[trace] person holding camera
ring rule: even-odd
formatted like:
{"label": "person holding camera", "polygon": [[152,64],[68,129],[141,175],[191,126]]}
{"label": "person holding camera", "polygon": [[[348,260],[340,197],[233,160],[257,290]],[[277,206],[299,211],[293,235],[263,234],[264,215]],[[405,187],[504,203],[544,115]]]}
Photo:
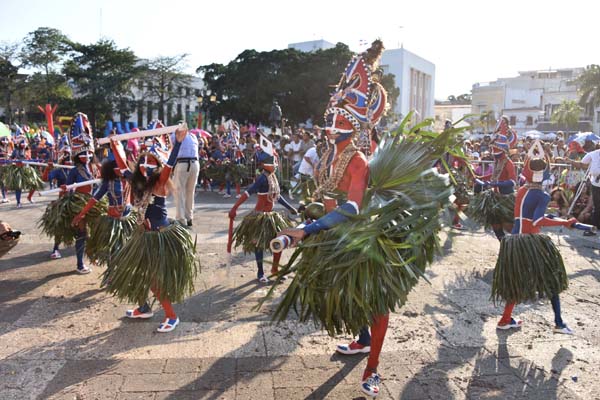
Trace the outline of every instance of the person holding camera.
{"label": "person holding camera", "polygon": [[581,161],[577,161],[569,159],[565,159],[567,163],[571,164],[574,168],[585,169],[589,168],[589,173],[590,177],[592,198],[593,206],[592,219],[591,221],[594,226],[600,228],[600,150],[594,150],[586,154]]}

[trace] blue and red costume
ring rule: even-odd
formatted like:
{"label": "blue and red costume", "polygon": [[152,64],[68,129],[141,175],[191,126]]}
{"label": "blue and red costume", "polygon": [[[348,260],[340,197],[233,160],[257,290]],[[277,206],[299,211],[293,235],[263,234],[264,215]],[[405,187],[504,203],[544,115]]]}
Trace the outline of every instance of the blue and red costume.
{"label": "blue and red costume", "polygon": [[[166,202],[168,182],[179,152],[181,141],[176,140],[173,144],[168,160],[163,164],[161,157],[154,146],[146,152],[141,154],[137,165],[147,178],[151,176],[156,168],[160,167],[162,162],[162,170],[156,171],[159,175],[153,186],[148,188],[150,196],[148,203],[141,205],[144,215],[137,217],[142,219],[146,231],[159,231],[170,224],[167,215]],[[178,325],[179,320],[169,299],[161,294],[160,289],[154,285],[150,290],[159,301],[165,313],[166,320],[158,327],[158,332],[170,332]],[[119,144],[115,138],[111,143],[113,153],[118,167],[122,176],[129,180],[134,176],[127,164],[125,153],[119,149]],[[135,309],[126,311],[126,316],[130,318],[149,318],[153,316],[150,305],[146,302]],[[122,195],[118,198],[114,198],[113,214],[117,212],[123,213],[124,209],[117,203],[124,204],[126,197]],[[143,199],[135,199],[139,201]]]}
{"label": "blue and red costume", "polygon": [[[62,168],[54,168],[54,164],[50,160],[42,175],[42,180],[50,183],[50,186],[63,187],[67,185],[68,175],[68,169]],[[55,239],[53,250],[50,256],[53,259],[61,258],[59,250],[60,241],[56,236]],[[65,165],[71,164],[69,152],[63,152],[58,162]],[[58,196],[63,196],[65,191],[61,191]]]}
{"label": "blue and red costume", "polygon": [[[236,218],[238,207],[248,199],[253,194],[257,194],[257,201],[253,211],[267,213],[272,212],[275,198],[277,202],[296,215],[297,210],[291,205],[278,193],[274,195],[272,186],[269,182],[269,178],[274,179],[275,184],[279,185],[274,175],[275,169],[274,158],[266,154],[261,161],[263,172],[256,180],[241,196],[229,212],[230,221]],[[255,248],[255,258],[257,265],[257,278],[262,281],[266,281],[263,268],[264,249],[260,248]],[[272,275],[278,272],[277,268],[281,257],[281,253],[273,253],[273,266],[271,270]]]}
{"label": "blue and red costume", "polygon": [[[513,228],[511,233],[514,235],[519,234],[539,234],[542,227],[563,226],[571,228],[577,221],[576,217],[566,220],[546,216],[545,212],[551,197],[542,190],[541,182],[543,181],[544,171],[542,170],[535,171],[531,169],[529,158],[525,164],[523,174],[527,183],[519,189],[515,201],[514,213],[515,217]],[[519,328],[523,322],[516,320],[511,317],[515,302],[508,302],[505,306],[502,317],[498,324],[499,329]],[[555,330],[565,333],[571,332],[562,319],[559,295],[556,293],[550,298],[555,318]]]}
{"label": "blue and red costume", "polygon": [[[494,141],[491,147],[494,158],[494,164],[493,173],[479,177],[475,181],[476,185],[485,188],[490,187],[498,193],[505,196],[509,196],[513,195],[517,180],[515,166],[507,155],[511,147],[514,147],[517,141],[517,134],[509,127],[507,116],[502,116],[497,127]],[[491,221],[492,228],[498,240],[502,240],[505,235],[505,231],[512,231],[512,224],[510,221]]]}
{"label": "blue and red costume", "polygon": [[[26,139],[23,137],[17,144],[10,157],[11,159],[19,161],[31,160],[31,152],[28,148]],[[15,188],[15,196],[17,203],[17,207],[21,207],[21,200],[22,188]],[[27,198],[29,202],[32,202],[32,197],[36,189],[30,189]],[[32,168],[27,166],[21,162],[17,162],[16,166],[20,168],[26,168],[24,167]]]}

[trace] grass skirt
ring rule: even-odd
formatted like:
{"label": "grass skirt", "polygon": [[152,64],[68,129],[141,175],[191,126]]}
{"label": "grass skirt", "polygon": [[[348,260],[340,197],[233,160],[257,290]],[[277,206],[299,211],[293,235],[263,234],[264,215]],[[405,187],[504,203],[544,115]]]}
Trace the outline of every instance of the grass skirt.
{"label": "grass skirt", "polygon": [[90,235],[86,242],[86,254],[91,261],[98,265],[110,266],[110,259],[132,235],[137,225],[137,213],[131,212],[128,216],[121,219],[111,217],[107,215],[100,216],[90,228]]}
{"label": "grass skirt", "polygon": [[502,240],[498,258],[494,272],[491,297],[494,302],[502,300],[508,303],[520,303],[535,300],[541,297],[550,297],[563,291],[568,287],[568,280],[567,275],[561,254],[550,238],[546,235],[538,234],[516,234],[507,236]]}
{"label": "grass skirt", "polygon": [[278,212],[261,212],[253,211],[244,217],[241,223],[235,229],[233,235],[233,239],[236,248],[242,246],[244,253],[253,253],[257,250],[265,250],[270,251],[270,241],[275,238],[280,231],[291,226],[289,219]]}
{"label": "grass skirt", "polygon": [[36,169],[26,165],[20,167],[15,165],[8,165],[3,167],[4,171],[2,174],[2,179],[7,190],[41,190],[44,186],[40,175]]}
{"label": "grass skirt", "polygon": [[161,298],[168,299],[172,302],[181,302],[194,291],[194,281],[200,269],[200,264],[196,254],[196,243],[192,238],[189,231],[178,223],[173,223],[158,231],[146,231],[141,227],[136,229],[130,239],[125,242],[122,247],[111,259],[110,279],[107,283],[107,291],[122,300],[132,303],[140,304],[146,300],[149,292],[152,288]]}
{"label": "grass skirt", "polygon": [[[58,243],[62,243],[66,245],[72,245],[75,239],[76,234],[76,230],[71,224],[73,218],[81,212],[90,198],[90,195],[76,192],[68,193],[53,201],[47,206],[45,211],[38,223],[38,227],[48,236],[55,239]],[[107,212],[107,202],[104,200],[96,203],[94,207],[86,214],[85,220],[89,227],[101,215]]]}
{"label": "grass skirt", "polygon": [[491,190],[486,190],[474,196],[465,212],[468,217],[479,223],[484,225],[486,228],[496,224],[509,223],[514,223],[514,211],[515,199],[513,194],[507,195],[503,195]]}
{"label": "grass skirt", "polygon": [[272,319],[282,321],[293,308],[302,322],[312,319],[332,336],[342,333],[357,334],[363,326],[369,326],[375,317],[392,312],[404,305],[410,292],[424,272],[427,265],[431,262],[438,247],[436,233],[439,229],[439,219],[436,214],[433,218],[422,219],[415,215],[405,215],[404,222],[399,215],[395,220],[396,226],[390,225],[387,231],[378,229],[364,220],[320,232],[316,235],[307,237],[295,252],[279,274],[296,273],[276,310]]}

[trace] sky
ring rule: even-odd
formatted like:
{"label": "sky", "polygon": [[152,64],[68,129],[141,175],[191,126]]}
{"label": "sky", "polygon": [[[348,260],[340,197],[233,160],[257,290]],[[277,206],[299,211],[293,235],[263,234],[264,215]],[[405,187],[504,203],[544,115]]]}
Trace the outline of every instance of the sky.
{"label": "sky", "polygon": [[92,43],[101,38],[113,39],[120,48],[128,47],[143,59],[189,53],[189,71],[193,72],[198,66],[215,62],[226,64],[247,48],[262,51],[287,48],[289,43],[323,39],[333,43],[344,42],[354,51],[362,51],[361,42],[381,38],[388,49],[401,46],[436,64],[435,97],[443,101],[447,96],[469,93],[474,83],[492,81],[500,77],[516,76],[519,71],[555,68],[578,67],[600,62],[597,39],[600,4],[589,0],[505,0],[496,2],[469,0],[436,1],[426,0],[354,1],[336,2],[324,0],[277,1],[269,0],[166,1],[150,0],[0,0],[0,42],[20,42],[27,34],[42,26],[59,29],[71,39],[83,43]]}

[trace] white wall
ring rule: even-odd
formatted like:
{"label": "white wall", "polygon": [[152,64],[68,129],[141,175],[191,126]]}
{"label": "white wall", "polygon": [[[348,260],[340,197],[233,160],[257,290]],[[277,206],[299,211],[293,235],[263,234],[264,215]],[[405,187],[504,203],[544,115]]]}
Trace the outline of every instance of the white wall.
{"label": "white wall", "polygon": [[421,57],[402,48],[398,49],[392,49],[384,51],[381,61],[381,65],[384,69],[385,73],[391,73],[395,76],[396,84],[400,91],[396,107],[394,112],[405,116],[410,110],[410,88],[411,68],[424,73],[430,76],[430,81],[428,91],[428,106],[421,118],[433,117],[434,113],[434,98],[435,76],[435,65]]}
{"label": "white wall", "polygon": [[511,109],[529,107],[535,107],[542,108],[542,101],[543,89],[525,89],[510,87],[507,86],[505,90],[504,109]]}

